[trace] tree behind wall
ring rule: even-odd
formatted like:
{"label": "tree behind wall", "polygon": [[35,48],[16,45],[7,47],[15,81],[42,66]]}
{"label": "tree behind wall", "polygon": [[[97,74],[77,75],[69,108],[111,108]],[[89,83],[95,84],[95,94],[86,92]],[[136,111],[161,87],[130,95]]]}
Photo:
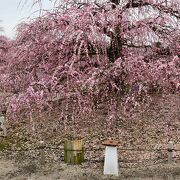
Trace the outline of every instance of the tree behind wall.
{"label": "tree behind wall", "polygon": [[[150,1],[116,1],[101,3],[85,3],[69,1],[65,1],[52,11],[48,12],[26,24],[22,24],[18,27],[16,39],[9,51],[8,76],[8,80],[3,83],[5,90],[14,94],[7,108],[9,115],[12,111],[14,115],[23,111],[30,115],[38,111],[40,115],[44,109],[51,108],[51,101],[58,93],[58,98],[62,106],[60,119],[64,120],[77,119],[88,116],[93,118],[94,112],[103,104],[107,104],[107,119],[111,122],[118,116],[125,117],[129,115],[131,116],[144,109],[150,102],[150,95],[155,92],[168,93],[172,91],[178,91],[179,75],[179,48],[180,44],[179,39],[179,10],[180,5],[178,1],[169,2],[148,0]],[[124,109],[120,114],[116,114],[117,110],[120,106]]]}

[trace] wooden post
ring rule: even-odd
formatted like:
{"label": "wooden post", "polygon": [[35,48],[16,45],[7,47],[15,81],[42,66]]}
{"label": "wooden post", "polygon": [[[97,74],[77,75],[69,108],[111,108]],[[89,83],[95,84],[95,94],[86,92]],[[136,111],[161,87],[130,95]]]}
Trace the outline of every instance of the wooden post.
{"label": "wooden post", "polygon": [[4,136],[4,138],[7,134],[5,124],[5,118],[4,114],[0,114],[0,136]]}
{"label": "wooden post", "polygon": [[173,141],[169,141],[168,144],[168,163],[172,163],[173,151]]}
{"label": "wooden post", "polygon": [[75,141],[66,140],[64,146],[64,159],[65,163],[72,164],[81,164],[84,160],[84,152],[83,141],[81,140],[73,140]]}
{"label": "wooden post", "polygon": [[44,147],[44,141],[40,141],[40,164],[43,166],[45,164],[45,160]]}

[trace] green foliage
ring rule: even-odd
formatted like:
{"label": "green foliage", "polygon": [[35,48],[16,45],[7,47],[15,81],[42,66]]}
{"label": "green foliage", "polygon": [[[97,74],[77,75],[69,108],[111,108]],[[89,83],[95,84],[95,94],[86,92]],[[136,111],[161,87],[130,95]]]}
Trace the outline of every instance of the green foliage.
{"label": "green foliage", "polygon": [[8,144],[5,143],[7,142],[0,142],[0,151],[2,151],[6,149],[7,149],[8,145]]}

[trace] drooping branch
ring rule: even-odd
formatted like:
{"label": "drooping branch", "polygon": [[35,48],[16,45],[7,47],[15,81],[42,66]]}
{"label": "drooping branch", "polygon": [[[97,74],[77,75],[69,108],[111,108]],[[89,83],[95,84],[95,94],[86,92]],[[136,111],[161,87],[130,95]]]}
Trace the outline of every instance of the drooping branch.
{"label": "drooping branch", "polygon": [[124,9],[131,8],[135,8],[139,7],[146,6],[150,5],[150,3],[145,1],[139,0],[129,0],[131,1],[127,3],[123,8]]}
{"label": "drooping branch", "polygon": [[[132,8],[136,8],[145,6],[149,6],[156,10],[159,10],[161,12],[170,14],[172,16],[177,17],[175,18],[180,19],[180,11],[177,6],[177,10],[176,8],[175,10],[173,6],[164,5],[161,3],[157,3],[157,4],[150,1],[134,0],[129,0],[131,1],[127,3],[123,8],[124,9]],[[180,3],[179,6],[180,8]]]}

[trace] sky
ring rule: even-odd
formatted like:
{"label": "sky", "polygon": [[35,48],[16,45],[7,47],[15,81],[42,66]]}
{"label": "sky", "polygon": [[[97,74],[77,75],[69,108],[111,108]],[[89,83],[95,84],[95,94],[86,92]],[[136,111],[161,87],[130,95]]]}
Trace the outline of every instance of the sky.
{"label": "sky", "polygon": [[[29,20],[28,16],[34,17],[38,15],[37,9],[38,11],[39,7],[38,5],[32,7],[31,1],[32,3],[32,0],[29,0],[23,7],[25,0],[0,0],[0,18],[1,22],[0,23],[0,27],[3,27],[4,31],[5,32],[0,32],[0,34],[12,38],[15,36],[15,28],[17,25],[18,24],[22,22],[27,21]],[[43,0],[43,9],[49,9],[53,6],[52,5],[49,1],[50,0]],[[20,6],[19,4],[20,2]]]}

